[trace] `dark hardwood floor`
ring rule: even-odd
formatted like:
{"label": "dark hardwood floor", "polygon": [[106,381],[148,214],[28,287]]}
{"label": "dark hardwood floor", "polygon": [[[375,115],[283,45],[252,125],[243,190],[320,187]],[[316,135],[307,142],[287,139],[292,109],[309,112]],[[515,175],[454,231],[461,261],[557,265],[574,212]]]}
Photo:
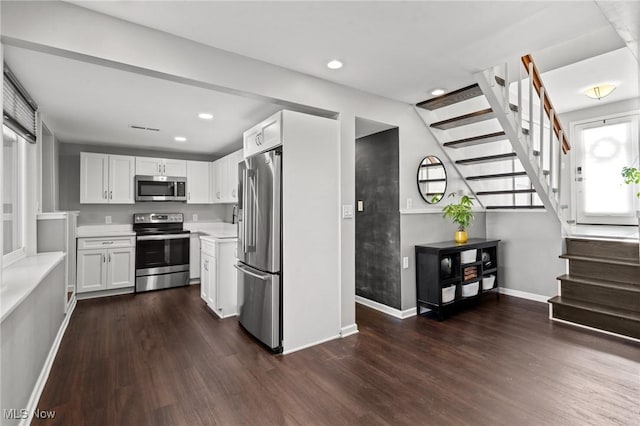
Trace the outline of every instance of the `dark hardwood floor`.
{"label": "dark hardwood floor", "polygon": [[468,425],[640,425],[640,345],[631,342],[549,322],[547,305],[504,296],[499,301],[489,297],[477,308],[459,313],[441,323],[424,317],[398,320],[361,306],[356,307],[359,334],[284,356],[272,356],[242,331],[235,319],[219,320],[206,310],[199,297],[199,285],[171,290],[82,301],[78,302],[37,408],[57,411],[54,421],[34,420],[33,424],[60,425],[236,425],[301,424],[306,425],[373,424]]}

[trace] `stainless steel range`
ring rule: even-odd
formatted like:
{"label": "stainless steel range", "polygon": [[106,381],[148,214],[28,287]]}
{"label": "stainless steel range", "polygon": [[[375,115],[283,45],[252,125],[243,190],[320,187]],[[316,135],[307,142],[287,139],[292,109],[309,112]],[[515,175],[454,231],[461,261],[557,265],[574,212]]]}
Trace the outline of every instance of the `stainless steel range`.
{"label": "stainless steel range", "polygon": [[183,229],[183,213],[147,213],[133,215],[133,228],[136,233],[136,292],[140,292],[167,288],[188,285],[189,281],[189,250],[190,232]]}

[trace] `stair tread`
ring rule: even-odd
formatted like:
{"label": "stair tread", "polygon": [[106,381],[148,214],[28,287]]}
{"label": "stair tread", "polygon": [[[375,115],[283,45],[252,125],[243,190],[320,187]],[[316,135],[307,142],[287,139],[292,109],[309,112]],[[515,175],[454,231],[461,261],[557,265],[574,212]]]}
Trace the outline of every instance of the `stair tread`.
{"label": "stair tread", "polygon": [[630,260],[622,260],[591,256],[586,256],[565,254],[558,256],[563,259],[575,260],[586,261],[611,264],[627,266],[640,266],[640,263]]}
{"label": "stair tread", "polygon": [[584,284],[595,286],[628,291],[640,294],[640,287],[639,285],[621,282],[606,280],[595,279],[576,275],[564,274],[557,277],[558,280],[571,281],[579,283]]}
{"label": "stair tread", "polygon": [[496,209],[519,209],[523,210],[530,209],[545,209],[544,205],[513,205],[499,206],[493,205],[495,206],[485,206],[485,209],[491,210]]}
{"label": "stair tread", "polygon": [[534,193],[537,191],[534,189],[520,189],[516,190],[502,190],[486,191],[482,191],[476,192],[476,195],[490,195],[511,194],[519,194]]}
{"label": "stair tread", "polygon": [[486,179],[503,178],[512,177],[527,176],[527,174],[524,170],[520,172],[514,172],[494,174],[484,175],[478,175],[474,176],[466,177],[466,180],[477,180]]}
{"label": "stair tread", "polygon": [[493,142],[507,139],[506,138],[506,134],[502,131],[498,132],[487,134],[466,138],[456,140],[444,143],[443,146],[451,148],[457,148],[470,146]]}
{"label": "stair tread", "polygon": [[491,119],[495,117],[495,113],[491,108],[487,108],[482,110],[476,111],[437,122],[430,125],[430,127],[435,128],[442,130],[447,130],[453,128],[475,123]]}
{"label": "stair tread", "polygon": [[579,300],[564,298],[561,296],[555,296],[548,300],[549,303],[562,305],[594,312],[607,315],[618,317],[640,322],[640,312],[635,312],[630,310],[607,306]]}
{"label": "stair tread", "polygon": [[470,164],[474,163],[483,162],[497,161],[505,159],[509,159],[517,156],[518,155],[514,152],[508,153],[486,156],[476,157],[459,160],[455,161],[456,164]]}
{"label": "stair tread", "polygon": [[415,105],[418,107],[429,110],[434,110],[461,102],[483,95],[484,94],[477,83],[456,90],[421,102]]}

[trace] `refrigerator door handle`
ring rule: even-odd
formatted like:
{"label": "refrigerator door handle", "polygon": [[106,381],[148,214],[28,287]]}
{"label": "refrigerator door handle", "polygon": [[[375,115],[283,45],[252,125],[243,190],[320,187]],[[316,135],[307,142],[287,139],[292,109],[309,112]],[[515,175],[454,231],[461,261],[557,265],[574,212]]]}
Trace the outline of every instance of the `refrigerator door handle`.
{"label": "refrigerator door handle", "polygon": [[234,268],[235,268],[243,273],[244,273],[253,277],[261,280],[264,281],[268,280],[270,277],[268,274],[262,275],[252,272],[236,264],[233,264]]}
{"label": "refrigerator door handle", "polygon": [[242,223],[242,252],[247,254],[247,226],[248,218],[245,216],[248,215],[247,194],[247,172],[245,168],[242,172],[242,185],[243,189],[242,198],[242,216],[243,214]]}

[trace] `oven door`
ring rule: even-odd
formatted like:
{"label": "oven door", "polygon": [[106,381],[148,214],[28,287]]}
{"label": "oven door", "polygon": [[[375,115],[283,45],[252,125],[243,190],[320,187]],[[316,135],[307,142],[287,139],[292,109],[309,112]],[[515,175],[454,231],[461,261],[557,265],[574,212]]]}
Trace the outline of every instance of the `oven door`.
{"label": "oven door", "polygon": [[189,271],[189,261],[190,233],[175,234],[143,235],[137,236],[136,249],[136,277],[149,275],[164,274],[178,272]]}

